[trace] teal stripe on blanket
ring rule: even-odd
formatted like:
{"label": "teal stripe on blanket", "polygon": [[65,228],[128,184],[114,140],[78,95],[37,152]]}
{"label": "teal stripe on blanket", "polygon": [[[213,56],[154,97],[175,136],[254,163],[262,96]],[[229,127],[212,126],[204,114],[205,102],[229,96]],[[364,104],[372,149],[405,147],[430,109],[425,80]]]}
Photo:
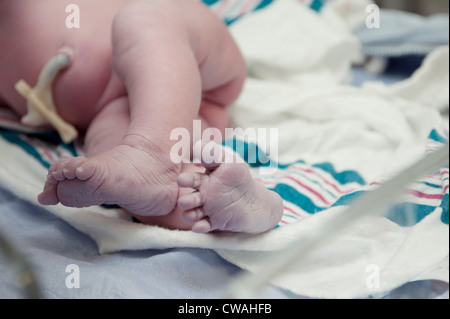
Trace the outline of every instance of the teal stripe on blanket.
{"label": "teal stripe on blanket", "polygon": [[4,139],[12,144],[16,145],[20,147],[27,153],[34,158],[41,164],[48,169],[51,165],[49,163],[42,159],[42,158],[38,152],[34,147],[27,143],[22,139],[22,135],[14,132],[2,130],[0,130],[0,136],[4,138]]}
{"label": "teal stripe on blanket", "polygon": [[[226,16],[222,17],[224,21],[227,25],[231,25],[245,15],[252,12],[260,10],[265,8],[277,0],[260,0],[254,4],[252,8],[247,9],[246,6],[253,0],[202,0],[202,2],[209,6],[216,6],[222,3],[227,4],[234,9],[235,13],[230,16],[229,12],[225,13]],[[312,9],[319,12],[323,7],[327,0],[313,0],[309,6]],[[236,6],[238,9],[240,4],[242,10],[236,10]],[[224,1],[230,1],[231,5]]]}
{"label": "teal stripe on blanket", "polygon": [[[403,227],[413,226],[421,222],[426,217],[432,213],[438,208],[442,208],[441,217],[441,222],[449,226],[449,196],[447,193],[443,199],[440,206],[438,207],[407,202],[391,205],[385,215],[385,217]],[[333,204],[332,207],[347,206],[349,205],[361,196],[368,192],[366,191],[358,191],[353,193],[345,195]]]}
{"label": "teal stripe on blanket", "polygon": [[[410,203],[402,203],[391,206],[386,216],[389,219],[395,222],[401,226],[414,226],[436,210],[437,207],[416,204]],[[448,225],[448,204],[447,208],[442,211],[441,216],[441,221]],[[447,218],[444,218],[446,214]]]}
{"label": "teal stripe on blanket", "polygon": [[[268,167],[275,167],[283,170],[287,169],[294,164],[305,164],[307,163],[301,160],[295,162],[283,164],[277,162],[271,159],[254,143],[248,143],[244,141],[235,139],[223,141],[223,145],[232,149],[238,154],[253,168]],[[319,164],[313,164],[312,167],[320,169],[332,175],[334,179],[342,185],[350,183],[357,183],[360,185],[366,185],[366,183],[362,176],[355,171],[349,170],[341,172],[337,172],[331,163],[323,163]]]}
{"label": "teal stripe on blanket", "polygon": [[324,4],[324,1],[320,0],[314,0],[311,5],[311,8],[316,11],[320,11],[322,8]]}
{"label": "teal stripe on blanket", "polygon": [[449,225],[449,194],[445,194],[445,195],[442,202],[440,207],[442,208],[441,220],[444,224]]}
{"label": "teal stripe on blanket", "polygon": [[[47,169],[49,169],[52,163],[50,160],[46,159],[42,156],[42,151],[50,150],[54,152],[56,157],[62,155],[61,153],[66,156],[77,156],[79,155],[73,143],[69,145],[64,144],[58,134],[53,131],[41,133],[30,134],[28,135],[6,130],[0,129],[0,136],[4,138],[7,141],[22,148],[25,152],[34,158]],[[33,141],[39,141],[39,143],[33,143]]]}
{"label": "teal stripe on blanket", "polygon": [[307,196],[301,193],[296,189],[285,184],[280,183],[274,187],[276,188],[269,189],[280,195],[284,200],[289,202],[299,207],[304,211],[312,215],[321,212],[329,207],[322,207],[318,206]]}
{"label": "teal stripe on blanket", "polygon": [[444,137],[437,132],[438,131],[434,129],[430,134],[429,139],[439,143],[443,143],[443,144],[447,143],[448,140],[449,139]]}
{"label": "teal stripe on blanket", "polygon": [[[326,1],[327,0],[315,0],[311,3],[310,7],[316,11],[320,11],[324,5]],[[261,0],[259,4],[257,5],[255,10],[258,10],[264,8],[272,3],[277,0]],[[202,0],[202,2],[209,6],[212,6],[225,0]]]}
{"label": "teal stripe on blanket", "polygon": [[255,10],[258,10],[264,8],[269,5],[276,0],[262,0],[260,4],[257,6]]}
{"label": "teal stripe on blanket", "polygon": [[[442,199],[440,206],[425,205],[407,202],[402,203],[391,206],[385,216],[392,221],[403,227],[415,225],[432,213],[439,207],[442,209],[441,218],[442,223],[449,225],[449,196],[447,192]],[[297,189],[283,183],[278,183],[276,186],[270,189],[280,195],[283,199],[299,207],[309,214],[315,214],[331,207],[347,206],[369,191],[363,189],[343,195],[329,207],[323,207],[315,204],[311,197],[304,194]],[[294,163],[284,164],[280,164],[270,160],[266,154],[254,143],[248,143],[244,141],[235,139],[224,141],[223,145],[232,149],[244,159],[252,168],[267,167],[275,167],[284,170],[297,163],[306,164],[304,161],[298,161]],[[350,171],[336,172],[332,164],[328,163],[310,165],[310,167],[318,168],[330,174],[339,184],[344,185],[348,183],[359,183],[362,187],[366,185],[363,178],[355,171]],[[438,189],[438,185],[431,184],[432,188]],[[417,182],[417,184],[427,185],[430,183]],[[438,136],[433,132],[431,136]],[[447,142],[444,138],[442,141]]]}
{"label": "teal stripe on blanket", "polygon": [[221,1],[222,0],[202,0],[203,2],[204,3],[209,6],[211,6]]}

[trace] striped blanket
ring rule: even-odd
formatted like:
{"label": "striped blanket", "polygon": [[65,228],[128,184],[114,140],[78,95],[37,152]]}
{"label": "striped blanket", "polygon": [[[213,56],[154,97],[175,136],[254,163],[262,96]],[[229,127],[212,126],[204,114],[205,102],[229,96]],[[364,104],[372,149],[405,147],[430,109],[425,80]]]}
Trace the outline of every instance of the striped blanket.
{"label": "striped blanket", "polygon": [[[261,182],[268,188],[278,193],[284,200],[285,205],[283,217],[278,226],[294,223],[301,219],[318,213],[333,207],[349,205],[355,198],[381,185],[384,180],[373,180],[368,182],[355,170],[336,171],[332,163],[327,162],[315,164],[308,163],[302,160],[287,164],[273,163],[255,144],[249,145],[244,140],[225,140],[224,145],[236,151],[246,152],[239,155],[247,161],[254,171],[255,179]],[[411,226],[435,211],[438,206],[442,209],[441,220],[445,224],[449,225],[449,168],[443,169],[412,184],[405,192],[404,203],[394,206],[387,215],[389,219],[403,226]],[[70,145],[63,144],[56,132],[25,133],[4,129],[0,129],[0,137],[13,144],[20,147],[26,154],[41,164],[43,168],[48,169],[52,163],[63,157],[83,155],[82,146],[77,142]],[[428,139],[426,148],[428,152],[432,152],[438,148],[446,145],[447,137],[433,129]],[[10,117],[6,120],[2,113],[7,113],[7,109],[0,109],[0,128],[4,124],[15,122],[18,127],[22,126],[19,121]],[[271,175],[258,173],[258,167],[275,165],[279,168],[276,173]],[[256,154],[254,159],[251,154]]]}
{"label": "striped blanket", "polygon": [[[254,178],[282,196],[285,206],[283,218],[277,228],[264,234],[253,236],[245,234],[199,234],[169,230],[135,223],[121,210],[115,207],[69,208],[60,206],[48,207],[49,211],[95,240],[101,254],[124,250],[163,249],[178,247],[191,247],[213,249],[224,258],[238,266],[251,271],[260,269],[273,252],[283,248],[300,234],[321,231],[321,224],[363,194],[371,191],[422,156],[445,145],[448,140],[448,120],[442,118],[437,102],[448,101],[448,47],[431,55],[412,78],[391,87],[369,83],[361,89],[332,82],[341,77],[342,68],[331,65],[327,53],[317,54],[317,50],[333,50],[336,57],[341,51],[342,59],[331,59],[344,64],[357,48],[334,28],[326,25],[317,14],[294,1],[276,1],[272,8],[244,17],[240,13],[261,7],[271,1],[247,1],[243,7],[226,6],[229,1],[205,1],[232,23],[231,29],[249,62],[250,67],[268,65],[267,70],[277,70],[277,76],[249,78],[243,93],[230,113],[237,127],[276,127],[279,131],[279,159],[267,158],[263,148],[239,137],[225,141],[224,145],[234,149],[248,162]],[[383,216],[358,222],[325,246],[318,249],[294,269],[275,279],[270,283],[300,295],[325,298],[365,297],[390,290],[419,278],[449,280],[441,276],[427,274],[446,257],[448,268],[449,172],[448,166],[415,182],[406,189],[402,198]],[[0,187],[8,189],[18,197],[37,205],[36,196],[41,191],[50,164],[63,156],[75,156],[84,152],[79,142],[65,146],[54,132],[33,132],[21,126],[17,118],[6,109],[0,109],[0,173]],[[311,83],[306,84],[301,77],[293,77],[291,68],[288,78],[279,76],[284,69],[278,61],[260,59],[257,64],[252,64],[252,53],[266,48],[262,58],[274,56],[281,50],[285,55],[286,49],[272,44],[287,38],[301,43],[284,43],[292,48],[292,55],[280,61],[292,60],[297,56],[312,56],[323,61],[298,63],[293,71],[307,74]],[[267,22],[279,21],[281,15],[289,27],[260,38],[243,36],[248,30],[263,29]],[[374,288],[365,285],[366,267],[374,264],[380,267],[380,285]],[[303,44],[318,34],[330,34],[319,48]],[[278,167],[274,174],[262,174],[259,168],[269,164]],[[332,75],[326,85],[317,85],[317,80],[324,75]],[[296,39],[300,26],[304,33]],[[323,66],[331,67],[325,73]],[[321,77],[309,77],[317,73]],[[431,91],[434,98],[428,98]]]}
{"label": "striped blanket", "polygon": [[[223,143],[237,150],[246,150],[239,155],[249,162],[254,171],[255,178],[268,188],[278,193],[284,200],[285,205],[283,217],[279,226],[297,222],[301,219],[316,214],[334,207],[346,206],[365,193],[375,189],[385,181],[384,179],[376,179],[368,182],[355,170],[336,171],[332,163],[327,162],[316,164],[312,164],[301,160],[293,163],[285,164],[274,163],[255,145],[249,145],[243,141],[230,140]],[[385,217],[402,226],[412,226],[418,223],[431,213],[435,212],[437,207],[441,209],[440,218],[444,224],[449,225],[449,170],[447,166],[440,170],[413,183],[404,191],[404,195],[400,202],[392,206]],[[441,147],[445,147],[448,140],[444,133],[439,133],[434,129],[427,140],[426,149],[427,153],[433,152]],[[274,166],[278,167],[277,173],[269,175],[257,173],[260,166]],[[256,149],[257,159],[249,157],[248,149]]]}
{"label": "striped blanket", "polygon": [[[210,6],[212,11],[213,11],[218,15],[229,25],[233,23],[246,15],[252,12],[265,8],[277,0],[200,0],[209,6]],[[319,11],[323,6],[326,0],[296,0],[302,4],[308,6],[314,10]]]}

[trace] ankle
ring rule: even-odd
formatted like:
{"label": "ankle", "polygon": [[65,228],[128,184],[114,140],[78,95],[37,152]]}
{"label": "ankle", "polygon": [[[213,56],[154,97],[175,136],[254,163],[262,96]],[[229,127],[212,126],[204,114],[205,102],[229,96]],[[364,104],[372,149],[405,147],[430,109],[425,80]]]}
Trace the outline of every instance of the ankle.
{"label": "ankle", "polygon": [[164,143],[155,138],[150,134],[136,133],[127,133],[123,139],[121,144],[124,144],[143,151],[148,152],[165,154],[169,154],[170,145],[165,145],[168,143]]}
{"label": "ankle", "polygon": [[134,134],[127,134],[122,141],[121,145],[125,145],[139,151],[143,152],[161,164],[168,170],[176,174],[180,173],[182,167],[181,163],[179,164],[172,161],[170,157],[170,151],[171,147],[169,143],[165,142],[157,142],[159,141],[152,138],[148,138],[146,135],[133,133]]}

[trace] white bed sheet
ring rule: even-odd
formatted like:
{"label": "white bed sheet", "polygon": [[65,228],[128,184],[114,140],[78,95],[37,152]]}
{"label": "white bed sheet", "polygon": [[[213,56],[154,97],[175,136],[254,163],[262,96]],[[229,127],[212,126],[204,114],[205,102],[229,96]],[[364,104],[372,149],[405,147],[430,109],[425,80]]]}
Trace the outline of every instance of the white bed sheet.
{"label": "white bed sheet", "polygon": [[[89,237],[75,229],[61,219],[41,208],[19,199],[4,189],[0,189],[0,231],[21,253],[28,261],[36,273],[41,298],[89,298],[150,298],[177,299],[222,298],[229,283],[241,270],[223,259],[211,250],[197,249],[181,249],[130,251],[104,255],[99,255],[96,243]],[[0,253],[0,298],[25,298],[24,292],[17,288],[16,273],[4,255]],[[65,272],[69,265],[79,266],[80,288],[69,289],[66,285],[66,280],[74,272]],[[279,289],[270,288],[260,294],[260,298],[284,298],[288,296]]]}

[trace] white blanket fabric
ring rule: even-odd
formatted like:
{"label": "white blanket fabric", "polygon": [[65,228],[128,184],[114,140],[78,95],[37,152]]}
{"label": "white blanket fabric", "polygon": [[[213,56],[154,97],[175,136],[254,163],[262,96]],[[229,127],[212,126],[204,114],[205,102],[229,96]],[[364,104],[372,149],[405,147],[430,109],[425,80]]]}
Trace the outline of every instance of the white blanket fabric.
{"label": "white blanket fabric", "polygon": [[[301,159],[308,163],[331,162],[337,171],[355,170],[368,182],[388,178],[425,154],[428,136],[431,131],[448,132],[448,124],[438,111],[448,106],[449,48],[443,48],[431,55],[413,78],[389,88],[375,82],[359,89],[342,84],[349,76],[351,63],[359,57],[359,45],[342,19],[339,29],[336,23],[341,17],[335,13],[334,19],[326,19],[291,0],[276,2],[273,6],[242,19],[231,28],[249,63],[251,75],[242,95],[232,112],[236,127],[278,127],[280,160],[289,162]],[[358,298],[385,292],[419,278],[426,278],[426,273],[447,258],[444,268],[448,267],[448,226],[440,221],[441,214],[437,212],[429,215],[414,227],[402,227],[387,219],[380,217],[361,220],[334,238],[332,242],[320,247],[290,270],[283,273],[271,283],[300,295],[323,298]],[[261,268],[271,253],[284,247],[299,234],[320,231],[321,224],[342,207],[336,207],[261,235],[254,236],[243,234],[213,234],[201,235],[190,232],[174,231],[134,223],[120,210],[109,210],[101,208],[77,209],[55,206],[47,209],[97,241],[100,253],[110,253],[123,250],[162,249],[177,247],[196,247],[216,250],[222,257],[244,269],[252,271]],[[36,196],[41,190],[46,177],[46,169],[19,147],[0,138],[0,185],[10,190],[18,196],[37,205]],[[380,284],[375,287],[367,284],[368,266],[374,264],[380,267]],[[433,279],[448,280],[448,275],[432,274]]]}

